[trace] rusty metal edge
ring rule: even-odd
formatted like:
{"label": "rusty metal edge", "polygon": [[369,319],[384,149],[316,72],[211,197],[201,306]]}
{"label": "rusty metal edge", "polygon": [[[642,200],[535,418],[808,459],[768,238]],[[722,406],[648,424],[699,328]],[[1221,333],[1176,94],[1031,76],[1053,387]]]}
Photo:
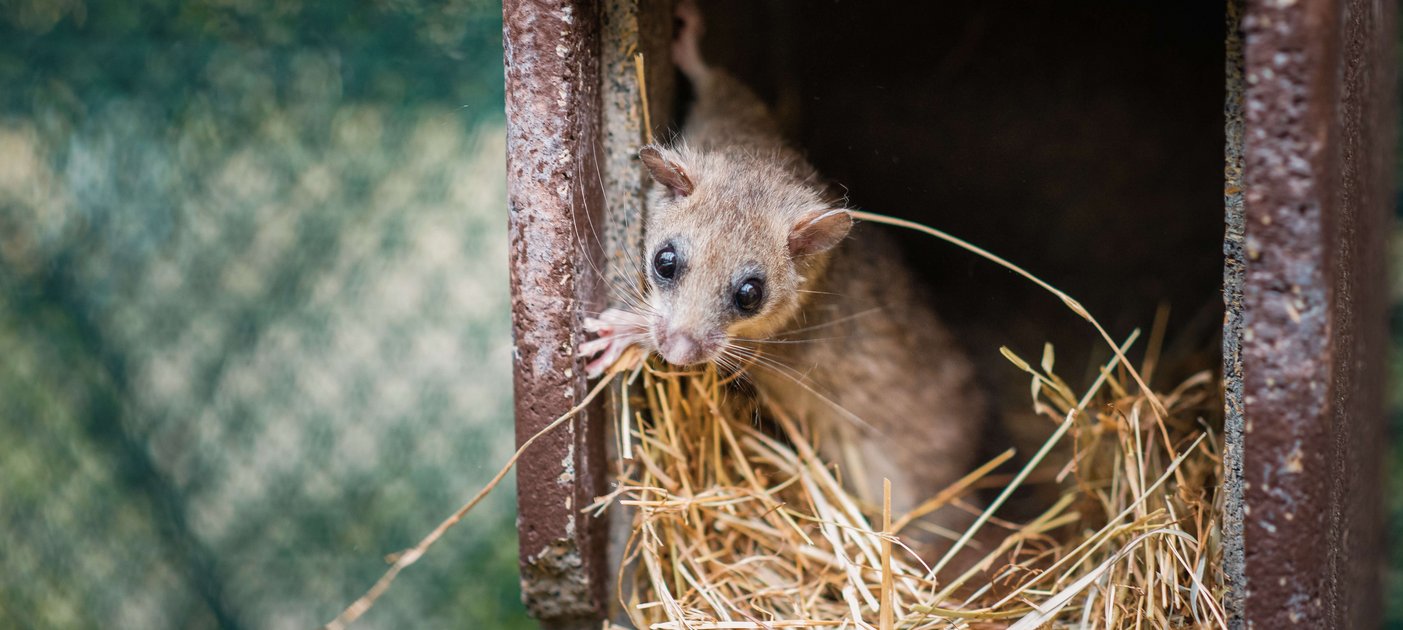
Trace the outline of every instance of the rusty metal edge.
{"label": "rusty metal edge", "polygon": [[[518,445],[575,405],[586,392],[586,382],[573,353],[580,339],[582,310],[598,308],[599,280],[582,260],[601,256],[595,240],[579,237],[597,223],[603,208],[599,177],[599,8],[592,0],[506,0],[503,5],[506,88],[508,186],[516,433]],[[529,612],[547,627],[596,627],[603,616],[606,589],[603,522],[580,511],[604,487],[603,441],[597,406],[539,441],[517,464],[518,519],[522,596]]]}
{"label": "rusty metal edge", "polygon": [[1244,599],[1247,587],[1244,563],[1243,532],[1243,415],[1242,400],[1243,396],[1241,346],[1243,337],[1243,316],[1242,293],[1245,268],[1243,198],[1243,106],[1244,92],[1242,46],[1240,24],[1244,0],[1229,0],[1226,4],[1225,81],[1224,119],[1225,123],[1225,175],[1224,190],[1225,230],[1223,247],[1224,261],[1224,297],[1223,366],[1225,424],[1224,429],[1224,476],[1220,490],[1225,496],[1222,519],[1223,568],[1229,589],[1224,602],[1230,626],[1236,630],[1244,625]]}
{"label": "rusty metal edge", "polygon": [[1389,338],[1387,320],[1387,238],[1391,231],[1396,102],[1396,3],[1365,0],[1345,0],[1342,4],[1339,28],[1336,159],[1339,163],[1333,201],[1339,210],[1326,215],[1327,260],[1331,262],[1331,310],[1335,314],[1332,343],[1331,426],[1348,429],[1336,432],[1332,476],[1332,540],[1339,540],[1339,550],[1331,556],[1331,590],[1327,594],[1327,606],[1341,627],[1374,627],[1382,620],[1385,535],[1383,497],[1383,459],[1386,436],[1385,394],[1387,373],[1386,354]]}
{"label": "rusty metal edge", "polygon": [[1386,338],[1382,255],[1388,208],[1386,162],[1389,146],[1392,4],[1362,0],[1250,0],[1243,13],[1243,252],[1241,331],[1241,425],[1242,571],[1235,589],[1247,627],[1372,627],[1379,621],[1380,484],[1379,443],[1382,438],[1382,347]]}
{"label": "rusty metal edge", "polygon": [[[647,215],[646,194],[650,180],[636,155],[651,135],[663,139],[663,131],[669,127],[676,73],[669,59],[673,15],[672,0],[606,0],[602,1],[600,59],[601,68],[602,174],[605,200],[605,216],[600,228],[604,254],[602,265],[607,281],[607,301],[610,307],[626,307],[631,292],[636,300],[641,294],[643,230]],[[628,506],[610,505],[609,535],[606,550],[610,582],[623,571],[633,571],[633,565],[624,566],[626,548],[633,532],[633,511]],[[605,443],[610,473],[615,475],[623,462],[616,419],[605,423]],[[628,628],[630,619],[617,597],[609,597],[609,618],[616,624]],[[612,391],[607,410],[613,420],[623,413],[619,403],[622,395],[636,395],[643,385],[639,382],[630,392]],[[646,86],[649,112],[643,113],[643,90]],[[641,85],[637,70],[641,61],[645,74]],[[609,491],[618,487],[610,480]]]}

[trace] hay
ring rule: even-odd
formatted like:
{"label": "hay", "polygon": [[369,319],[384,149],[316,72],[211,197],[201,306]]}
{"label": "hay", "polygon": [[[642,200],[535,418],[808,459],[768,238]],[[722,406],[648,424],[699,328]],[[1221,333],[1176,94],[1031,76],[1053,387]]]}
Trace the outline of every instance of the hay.
{"label": "hay", "polygon": [[[1036,367],[1004,347],[1003,355],[1030,376],[1033,411],[1053,424],[1051,435],[932,567],[899,540],[900,532],[923,516],[969,494],[1013,453],[1006,452],[894,521],[886,495],[882,507],[864,509],[842,483],[837,469],[820,459],[815,430],[772,403],[735,395],[729,385],[745,373],[725,375],[712,366],[698,372],[671,372],[656,360],[633,359],[631,378],[620,389],[616,433],[623,462],[617,490],[585,509],[599,513],[615,503],[632,508],[632,533],[623,552],[615,593],[632,626],[652,629],[834,628],[1031,628],[1226,627],[1217,487],[1222,474],[1219,385],[1215,373],[1200,372],[1162,395],[1148,386],[1164,332],[1159,324],[1140,370],[1126,356],[1139,331],[1119,344],[1076,299],[1006,259],[931,226],[854,209],[854,218],[918,231],[950,243],[1016,273],[1050,293],[1094,328],[1114,355],[1080,396],[1056,373],[1050,344]],[[1042,514],[1024,523],[1011,523],[993,516],[1033,474],[1053,472],[1062,494]],[[961,552],[1002,529],[1000,539],[972,566],[953,577],[944,571]],[[763,413],[778,426],[777,434],[767,433],[757,421]],[[640,400],[632,401],[628,389],[641,377]],[[1060,444],[1070,434],[1071,449]]]}
{"label": "hay", "polygon": [[[820,458],[811,427],[785,410],[735,393],[728,376],[711,367],[699,372],[675,372],[654,361],[636,366],[634,400],[620,408],[618,434],[631,445],[616,491],[588,508],[596,512],[616,503],[633,509],[633,526],[615,591],[633,626],[640,628],[883,628],[974,627],[1225,627],[1216,488],[1220,473],[1219,441],[1206,418],[1216,418],[1218,391],[1213,375],[1201,372],[1167,393],[1151,397],[1116,357],[1104,366],[1097,381],[1079,395],[1054,373],[1050,346],[1037,368],[1005,348],[1005,356],[1030,375],[1035,410],[1056,428],[1038,453],[1016,474],[954,546],[968,547],[980,528],[999,532],[997,545],[979,550],[983,560],[959,576],[940,572],[956,553],[955,548],[929,567],[896,537],[922,514],[971,494],[1011,452],[981,467],[908,515],[893,515],[885,506],[864,509],[842,484],[838,472]],[[1035,471],[1051,474],[1061,486],[1061,498],[1038,517],[1017,525],[994,517],[995,510]],[[755,421],[759,411],[774,421],[775,432]],[[1072,449],[1054,448],[1069,436]],[[1133,337],[1115,353],[1122,358]]]}

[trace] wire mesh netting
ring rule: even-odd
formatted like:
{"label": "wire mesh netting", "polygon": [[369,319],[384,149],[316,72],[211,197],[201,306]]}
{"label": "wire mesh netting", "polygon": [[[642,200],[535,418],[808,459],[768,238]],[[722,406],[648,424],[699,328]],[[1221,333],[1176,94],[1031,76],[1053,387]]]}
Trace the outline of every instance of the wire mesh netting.
{"label": "wire mesh netting", "polygon": [[[383,555],[409,546],[495,472],[510,450],[510,371],[503,154],[500,4],[470,1],[341,3],[317,2],[21,0],[0,4],[0,439],[0,626],[43,628],[314,628],[360,594],[385,567]],[[403,579],[365,620],[364,627],[523,627],[518,596],[510,489],[504,489]]]}

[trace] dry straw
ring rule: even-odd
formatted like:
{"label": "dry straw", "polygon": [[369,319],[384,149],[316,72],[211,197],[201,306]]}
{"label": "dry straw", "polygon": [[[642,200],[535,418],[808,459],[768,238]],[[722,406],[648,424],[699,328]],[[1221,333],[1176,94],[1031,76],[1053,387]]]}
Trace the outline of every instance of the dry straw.
{"label": "dry straw", "polygon": [[[632,365],[631,393],[621,397],[616,429],[627,456],[616,490],[587,509],[599,513],[613,505],[628,507],[633,523],[616,587],[620,605],[634,627],[659,629],[871,628],[1226,627],[1216,488],[1221,474],[1220,441],[1214,430],[1221,400],[1215,376],[1205,371],[1160,394],[1145,384],[1158,352],[1152,347],[1139,370],[1126,357],[1139,332],[1110,347],[1112,356],[1086,390],[1078,392],[1056,374],[1050,345],[1036,366],[1004,348],[1004,356],[1030,376],[1034,410],[1049,422],[1051,435],[1019,471],[1004,481],[967,531],[952,535],[948,552],[926,564],[898,536],[933,510],[952,504],[969,508],[974,491],[995,481],[990,473],[1013,455],[1006,452],[939,493],[908,515],[892,515],[886,497],[881,506],[865,506],[843,485],[839,471],[821,458],[812,426],[772,402],[739,394],[731,383],[742,376],[710,368],[694,372],[671,371],[655,360]],[[995,516],[1013,493],[1032,479],[1059,484],[1060,496],[1038,517],[1016,524]],[[869,213],[856,213],[860,218],[914,228],[952,242],[1019,273],[1054,294],[1111,341],[1103,327],[1071,297],[1000,257],[928,227]],[[956,556],[973,552],[980,559],[957,573]],[[762,416],[772,420],[773,429],[755,420]]]}
{"label": "dry straw", "polygon": [[[1039,411],[1057,426],[1049,439],[958,542],[968,545],[979,527],[1001,529],[1002,541],[980,549],[981,561],[960,575],[948,575],[924,564],[895,535],[918,519],[890,514],[889,505],[865,510],[817,453],[812,432],[802,419],[761,402],[779,429],[771,433],[755,422],[754,407],[727,388],[728,377],[711,368],[691,375],[667,371],[655,363],[640,367],[639,407],[620,429],[632,433],[634,456],[614,493],[596,502],[596,512],[616,503],[633,509],[633,526],[616,592],[634,627],[664,629],[834,627],[871,628],[986,627],[1038,628],[1047,624],[1086,627],[1140,627],[1225,626],[1214,491],[1220,468],[1216,437],[1203,419],[1217,402],[1217,388],[1208,373],[1200,373],[1160,398],[1169,413],[1160,416],[1121,370],[1108,363],[1096,383],[1079,396],[1053,373],[1050,350],[1039,369],[1008,352],[1009,357],[1032,376]],[[994,510],[1036,470],[1066,480],[1060,499],[1039,516],[1017,526],[993,517]],[[925,512],[968,496],[1007,454],[958,482],[919,510]],[[1053,446],[1067,435],[1074,441],[1070,459],[1052,461]]]}

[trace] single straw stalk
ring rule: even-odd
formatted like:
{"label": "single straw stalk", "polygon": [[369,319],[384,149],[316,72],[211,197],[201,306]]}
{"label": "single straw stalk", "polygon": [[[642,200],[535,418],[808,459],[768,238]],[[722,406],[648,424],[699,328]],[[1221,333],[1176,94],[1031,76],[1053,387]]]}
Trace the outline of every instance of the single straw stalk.
{"label": "single straw stalk", "polygon": [[1091,315],[1087,309],[1069,295],[1019,266],[1001,257],[971,243],[942,231],[923,224],[871,212],[852,210],[851,215],[857,219],[887,224],[924,233],[948,242],[997,264],[1016,273],[1056,296],[1071,310],[1091,324],[1110,347],[1116,351],[1116,356],[1129,372],[1146,397],[1162,416],[1165,412],[1165,408],[1128,359],[1099,321]]}
{"label": "single straw stalk", "polygon": [[[386,592],[401,571],[416,562],[451,528],[459,522],[489,494],[495,489],[524,453],[540,438],[572,419],[590,404],[607,386],[621,369],[616,366],[576,405],[526,440],[486,485],[465,504],[437,526],[415,546],[394,556],[390,567],[365,594],[347,607],[335,618],[323,627],[327,630],[341,630],[358,619],[373,606],[376,600]],[[637,352],[627,354],[619,365],[624,366],[627,360],[637,360]]]}

